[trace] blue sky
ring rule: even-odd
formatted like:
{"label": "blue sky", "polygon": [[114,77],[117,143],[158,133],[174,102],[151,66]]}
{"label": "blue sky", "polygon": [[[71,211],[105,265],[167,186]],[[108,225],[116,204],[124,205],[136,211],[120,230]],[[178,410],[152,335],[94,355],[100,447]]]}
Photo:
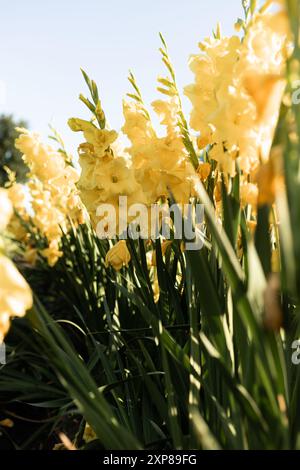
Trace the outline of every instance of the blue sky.
{"label": "blue sky", "polygon": [[68,129],[66,122],[69,117],[88,117],[83,105],[78,101],[78,94],[87,91],[80,72],[82,66],[98,84],[104,108],[110,125],[118,130],[122,124],[122,98],[130,89],[126,79],[129,68],[133,70],[146,102],[156,99],[156,77],[164,72],[158,51],[159,44],[158,31],[162,32],[167,41],[180,88],[192,81],[192,75],[188,68],[188,56],[197,51],[197,43],[210,34],[217,21],[221,22],[223,32],[230,35],[233,31],[233,25],[237,17],[242,15],[241,0],[81,0],[13,0],[2,2],[0,22],[0,96],[0,112],[12,113],[19,118],[25,118],[32,128],[47,137],[48,123],[52,123],[60,132],[73,153],[80,138]]}

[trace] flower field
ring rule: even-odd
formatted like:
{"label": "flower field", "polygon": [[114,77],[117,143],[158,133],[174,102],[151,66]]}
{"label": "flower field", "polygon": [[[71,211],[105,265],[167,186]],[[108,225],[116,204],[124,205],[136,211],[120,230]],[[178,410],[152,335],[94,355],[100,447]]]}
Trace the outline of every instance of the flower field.
{"label": "flower field", "polygon": [[[37,133],[21,128],[15,143],[30,171],[26,183],[17,182],[14,173],[7,168],[9,182],[0,189],[0,347],[4,357],[0,366],[0,449],[79,450],[300,450],[300,76],[300,0],[268,0],[264,2],[243,1],[244,17],[236,21],[234,37],[223,36],[219,24],[211,36],[203,40],[188,63],[195,79],[180,91],[165,39],[160,34],[163,75],[158,77],[157,98],[149,107],[143,100],[142,86],[130,71],[128,93],[123,102],[123,125],[120,131],[109,128],[97,85],[83,69],[84,94],[80,94],[83,112],[90,111],[90,120],[70,116],[69,129],[81,136],[77,159],[72,159],[56,131],[49,146]],[[182,95],[189,99],[191,112],[187,115],[182,104]]]}

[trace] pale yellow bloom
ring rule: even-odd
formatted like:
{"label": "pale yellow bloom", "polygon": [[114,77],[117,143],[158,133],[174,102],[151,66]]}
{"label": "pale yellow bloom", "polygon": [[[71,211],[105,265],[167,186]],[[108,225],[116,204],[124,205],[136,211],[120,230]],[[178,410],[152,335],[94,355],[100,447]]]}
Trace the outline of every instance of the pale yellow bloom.
{"label": "pale yellow bloom", "polygon": [[107,267],[110,265],[117,271],[120,271],[122,267],[127,266],[128,266],[129,263],[131,259],[130,253],[127,247],[126,241],[125,240],[121,240],[109,250],[106,256],[105,262]]}
{"label": "pale yellow bloom", "polygon": [[254,208],[256,208],[258,199],[258,186],[252,183],[246,183],[240,186],[240,193],[241,205],[243,206],[250,205]]}
{"label": "pale yellow bloom", "polygon": [[117,158],[101,159],[94,160],[92,165],[86,166],[84,159],[81,159],[82,173],[80,180],[79,187],[86,189],[97,189],[103,192],[103,198],[106,200],[117,195],[131,194],[138,190],[138,184],[135,179],[133,171],[128,167],[125,159],[121,157],[115,157]]}
{"label": "pale yellow bloom", "polygon": [[26,261],[29,264],[33,266],[35,265],[38,258],[38,253],[37,249],[29,247],[25,252],[23,257],[25,262]]}
{"label": "pale yellow bloom", "polygon": [[28,309],[32,308],[32,294],[29,286],[11,261],[6,257],[0,254],[0,277],[1,281],[0,286],[0,343],[3,341],[4,337],[8,331],[10,326],[10,321],[12,317],[23,317]]}
{"label": "pale yellow bloom", "polygon": [[211,135],[209,134],[207,134],[203,136],[199,136],[197,139],[197,144],[199,149],[201,150],[208,146],[211,141]]}
{"label": "pale yellow bloom", "polygon": [[114,130],[100,129],[98,128],[91,122],[76,118],[71,118],[68,122],[71,129],[76,132],[82,131],[87,143],[90,144],[90,149],[94,155],[101,158],[105,153],[113,142],[117,139],[117,134]]}
{"label": "pale yellow bloom", "polygon": [[19,213],[23,212],[25,208],[26,202],[26,193],[24,185],[14,182],[7,190],[9,198],[15,210]]}
{"label": "pale yellow bloom", "polygon": [[0,426],[7,428],[13,428],[14,426],[14,422],[10,419],[7,418],[0,421]]}
{"label": "pale yellow bloom", "polygon": [[169,101],[161,100],[157,100],[151,103],[154,110],[161,119],[161,124],[167,127],[167,133],[169,136],[177,132],[178,132],[178,114],[180,109],[178,99],[177,97],[172,97]]}
{"label": "pale yellow bloom", "polygon": [[13,214],[13,207],[11,201],[10,202],[8,191],[2,188],[0,188],[0,232],[6,229],[7,226]]}
{"label": "pale yellow bloom", "polygon": [[31,173],[43,182],[48,182],[57,176],[60,172],[64,171],[65,165],[64,159],[60,153],[55,151],[48,145],[42,143],[38,134],[22,129],[23,133],[16,139],[15,144],[16,148],[22,152],[25,163],[29,166]]}
{"label": "pale yellow bloom", "polygon": [[153,292],[154,302],[157,303],[159,302],[160,294],[160,290],[158,278],[157,274],[157,270],[155,268],[154,279],[152,283],[152,288]]}
{"label": "pale yellow bloom", "polygon": [[59,245],[57,240],[52,240],[48,248],[45,249],[41,251],[41,255],[45,258],[46,258],[48,263],[50,267],[53,267],[57,262],[59,258],[63,256],[63,254],[59,249]]}
{"label": "pale yellow bloom", "polygon": [[211,172],[211,165],[208,163],[201,163],[198,168],[197,170],[197,174],[198,174],[201,180],[205,182],[208,178]]}
{"label": "pale yellow bloom", "polygon": [[[31,308],[32,304],[32,295],[29,286],[11,261],[7,257],[0,253],[0,336],[0,345],[3,341],[4,337],[8,331],[10,326],[10,321],[12,317],[21,317],[25,315],[27,309]],[[13,212],[13,205],[9,198],[9,191],[0,188],[0,232],[6,229],[10,222]]]}
{"label": "pale yellow bloom", "polygon": [[141,104],[136,102],[128,102],[124,100],[123,103],[123,110],[125,121],[124,125],[122,129],[124,133],[132,143],[134,147],[138,148],[138,146],[146,145],[153,135],[155,135],[154,131],[148,117],[147,117]]}

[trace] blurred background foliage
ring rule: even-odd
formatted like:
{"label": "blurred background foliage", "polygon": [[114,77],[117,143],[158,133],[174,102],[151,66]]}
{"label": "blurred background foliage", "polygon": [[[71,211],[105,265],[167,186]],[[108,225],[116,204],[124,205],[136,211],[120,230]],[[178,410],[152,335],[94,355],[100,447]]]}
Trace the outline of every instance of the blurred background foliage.
{"label": "blurred background foliage", "polygon": [[12,115],[6,115],[2,114],[0,117],[0,186],[4,186],[8,179],[8,175],[5,167],[16,173],[16,178],[18,182],[23,182],[26,180],[26,176],[28,172],[28,168],[23,161],[21,152],[15,148],[14,143],[19,134],[15,127],[23,128],[29,125],[24,121],[16,121]]}

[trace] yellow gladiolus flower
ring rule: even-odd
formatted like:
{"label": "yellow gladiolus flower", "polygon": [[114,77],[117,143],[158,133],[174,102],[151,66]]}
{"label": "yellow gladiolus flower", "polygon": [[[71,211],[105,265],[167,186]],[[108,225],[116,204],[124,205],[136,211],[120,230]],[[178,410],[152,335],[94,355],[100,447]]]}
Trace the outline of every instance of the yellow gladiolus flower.
{"label": "yellow gladiolus flower", "polygon": [[205,182],[208,178],[211,172],[211,166],[210,164],[206,162],[207,163],[201,163],[198,168],[197,170],[197,174],[198,174],[201,180]]}
{"label": "yellow gladiolus flower", "polygon": [[4,337],[8,331],[10,326],[10,319],[13,317],[23,317],[28,309],[32,308],[32,301],[33,303],[32,294],[30,288],[25,280],[13,264],[7,257],[0,255],[0,276],[1,280],[0,289],[0,343],[3,341]]}
{"label": "yellow gladiolus flower", "polygon": [[6,229],[7,226],[13,214],[13,207],[11,202],[9,198],[8,191],[2,188],[0,188],[0,232]]}
{"label": "yellow gladiolus flower", "polygon": [[138,148],[138,146],[147,144],[148,140],[155,134],[150,121],[145,114],[141,104],[137,102],[128,102],[124,100],[123,103],[123,110],[125,121],[122,131],[128,138],[132,143],[134,147]]}
{"label": "yellow gladiolus flower", "polygon": [[71,118],[68,122],[71,129],[76,132],[82,131],[87,142],[92,145],[92,149],[95,155],[99,157],[102,157],[110,146],[117,138],[118,134],[113,130],[99,129],[91,122],[76,118]]}
{"label": "yellow gladiolus flower", "polygon": [[242,206],[250,205],[255,209],[257,205],[258,197],[258,186],[252,183],[246,183],[241,186],[240,191],[240,197]]}
{"label": "yellow gladiolus flower", "polygon": [[170,101],[158,100],[152,102],[152,106],[154,110],[161,119],[161,124],[167,126],[167,134],[170,135],[176,132],[178,125],[178,121],[179,105],[177,97],[173,97]]}
{"label": "yellow gladiolus flower", "polygon": [[152,287],[154,302],[157,303],[159,302],[160,294],[160,289],[158,279],[157,272],[155,269],[154,278],[154,279],[152,283]]}
{"label": "yellow gladiolus flower", "polygon": [[37,249],[33,248],[28,248],[24,254],[24,260],[29,264],[33,266],[35,265],[38,258],[38,254]]}
{"label": "yellow gladiolus flower", "polygon": [[63,254],[59,249],[57,240],[52,240],[48,248],[45,249],[41,251],[41,255],[45,258],[46,258],[48,263],[50,267],[53,267],[57,262],[59,258],[63,256]]}
{"label": "yellow gladiolus flower", "polygon": [[106,256],[105,262],[107,267],[110,265],[117,271],[120,271],[123,266],[128,266],[129,263],[131,259],[130,253],[127,247],[126,241],[125,240],[121,240],[109,250]]}

